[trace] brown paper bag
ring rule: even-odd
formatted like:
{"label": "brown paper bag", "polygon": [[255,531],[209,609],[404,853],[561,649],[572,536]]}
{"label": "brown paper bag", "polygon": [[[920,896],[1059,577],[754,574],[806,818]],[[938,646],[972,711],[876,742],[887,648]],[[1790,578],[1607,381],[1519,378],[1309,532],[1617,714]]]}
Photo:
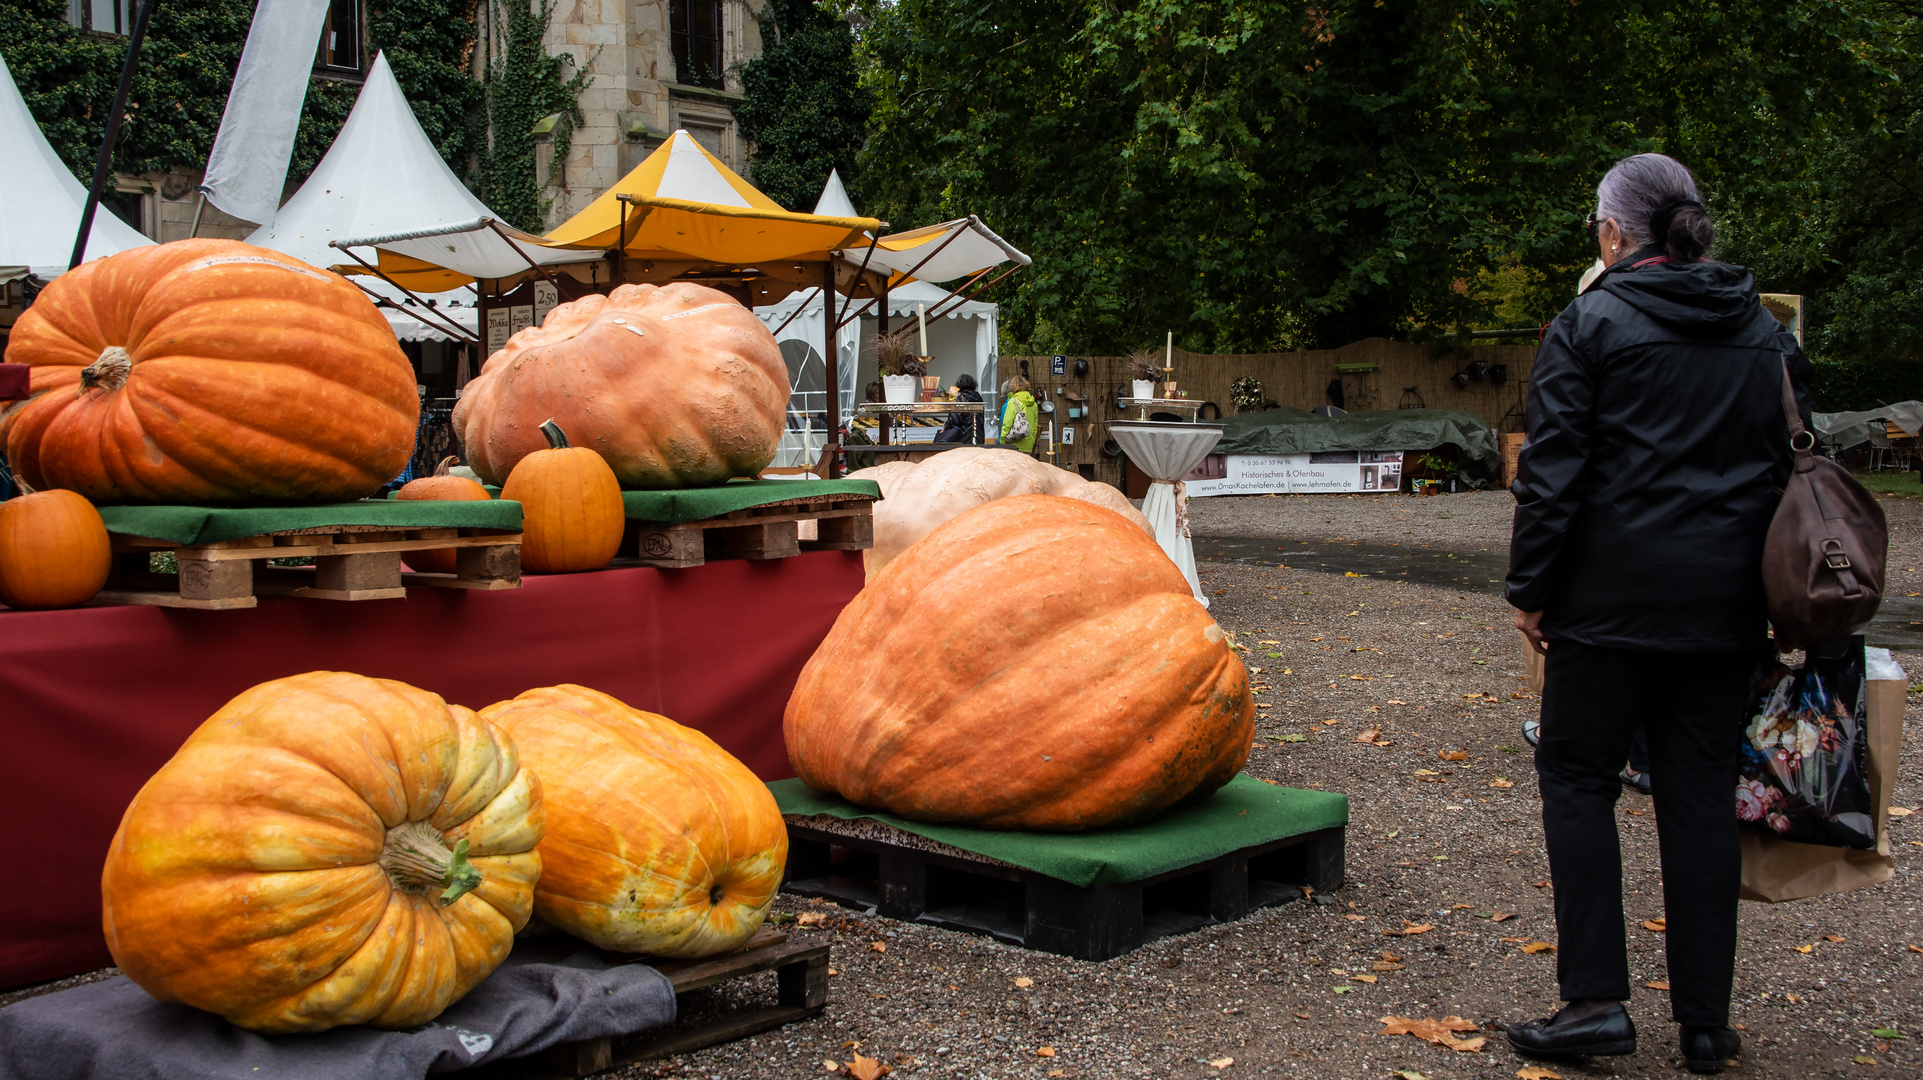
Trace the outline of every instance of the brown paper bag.
{"label": "brown paper bag", "polygon": [[1534,649],[1527,637],[1519,634],[1524,661],[1524,673],[1530,690],[1539,695],[1543,692],[1545,675],[1544,663],[1545,657]]}
{"label": "brown paper bag", "polygon": [[1872,795],[1877,805],[1877,848],[1873,851],[1791,842],[1749,828],[1740,830],[1743,857],[1740,898],[1771,903],[1845,892],[1891,880],[1895,867],[1888,834],[1888,813],[1893,785],[1897,772],[1907,688],[1907,681],[1871,680],[1866,683],[1868,704],[1868,776]]}

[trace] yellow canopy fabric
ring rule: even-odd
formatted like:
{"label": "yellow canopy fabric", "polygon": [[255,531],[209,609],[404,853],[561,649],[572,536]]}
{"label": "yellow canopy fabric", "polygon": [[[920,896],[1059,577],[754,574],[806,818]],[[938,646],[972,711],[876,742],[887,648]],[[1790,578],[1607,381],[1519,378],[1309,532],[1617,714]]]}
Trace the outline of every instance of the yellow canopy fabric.
{"label": "yellow canopy fabric", "polygon": [[864,232],[881,228],[879,219],[795,213],[784,209],[725,166],[683,130],[679,130],[616,185],[544,237],[550,243],[611,249],[620,244],[629,257],[745,264],[781,260],[825,261],[835,249],[862,243]]}

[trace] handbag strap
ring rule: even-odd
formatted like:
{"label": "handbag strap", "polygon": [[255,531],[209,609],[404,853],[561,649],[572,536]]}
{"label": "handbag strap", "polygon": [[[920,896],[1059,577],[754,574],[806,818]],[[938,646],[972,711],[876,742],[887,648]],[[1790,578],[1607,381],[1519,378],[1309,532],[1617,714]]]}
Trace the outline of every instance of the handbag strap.
{"label": "handbag strap", "polygon": [[1782,365],[1782,400],[1784,413],[1790,433],[1790,446],[1798,456],[1809,456],[1813,451],[1816,439],[1807,430],[1802,422],[1792,383],[1786,354],[1779,354]]}

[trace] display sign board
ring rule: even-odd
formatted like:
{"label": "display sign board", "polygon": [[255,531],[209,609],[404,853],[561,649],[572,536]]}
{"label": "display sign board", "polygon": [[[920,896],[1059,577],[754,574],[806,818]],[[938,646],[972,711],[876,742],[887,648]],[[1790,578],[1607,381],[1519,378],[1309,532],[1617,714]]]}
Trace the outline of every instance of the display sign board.
{"label": "display sign board", "polygon": [[510,313],[507,307],[491,307],[486,310],[486,339],[487,349],[490,355],[504,347],[510,335]]}
{"label": "display sign board", "polygon": [[534,292],[533,309],[533,323],[537,326],[542,326],[549,311],[558,305],[558,289],[553,282],[542,280],[533,283]]}
{"label": "display sign board", "polygon": [[1398,491],[1401,485],[1402,451],[1333,451],[1295,454],[1210,455],[1183,480],[1189,497],[1243,494],[1389,492]]}
{"label": "display sign board", "polygon": [[510,333],[517,333],[534,325],[534,305],[515,305],[510,308]]}
{"label": "display sign board", "polygon": [[1051,365],[1051,373],[1055,376],[1061,376],[1066,374],[1067,369],[1065,355],[1053,355]]}

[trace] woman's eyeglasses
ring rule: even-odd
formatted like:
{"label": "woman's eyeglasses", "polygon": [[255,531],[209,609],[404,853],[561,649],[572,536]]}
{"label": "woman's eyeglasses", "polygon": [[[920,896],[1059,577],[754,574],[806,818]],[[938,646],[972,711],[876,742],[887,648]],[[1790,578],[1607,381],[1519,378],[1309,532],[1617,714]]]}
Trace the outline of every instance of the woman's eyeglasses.
{"label": "woman's eyeglasses", "polygon": [[1592,212],[1585,218],[1585,228],[1587,237],[1592,241],[1598,240],[1599,229],[1604,219],[1599,218],[1597,214]]}

